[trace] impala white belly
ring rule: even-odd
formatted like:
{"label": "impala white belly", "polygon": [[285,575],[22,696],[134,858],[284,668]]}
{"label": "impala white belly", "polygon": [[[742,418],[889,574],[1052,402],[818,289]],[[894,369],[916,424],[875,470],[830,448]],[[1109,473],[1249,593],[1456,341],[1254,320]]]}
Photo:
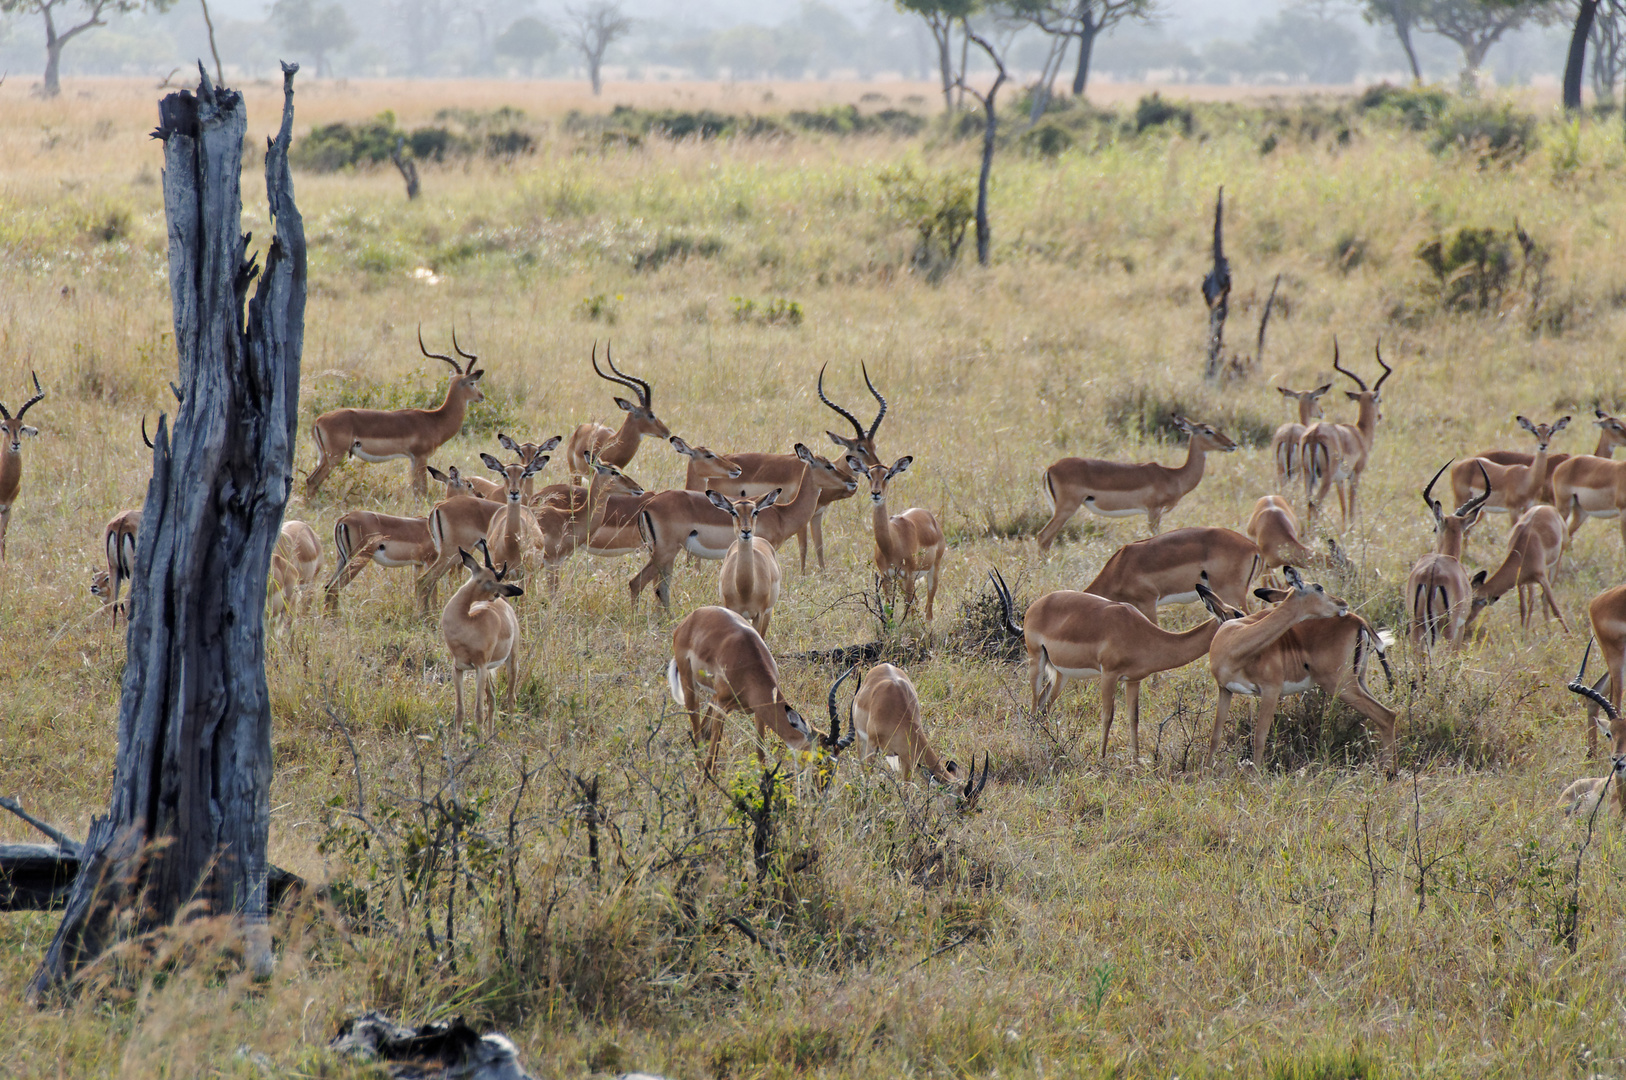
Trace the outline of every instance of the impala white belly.
{"label": "impala white belly", "polygon": [[714,548],[706,545],[697,532],[691,532],[684,540],[684,549],[699,558],[715,561],[719,561],[725,558],[729,549],[732,545],[732,541],[720,548]]}
{"label": "impala white belly", "polygon": [[1157,601],[1158,605],[1183,604],[1197,603],[1200,598],[1198,592],[1194,591],[1163,595]]}
{"label": "impala white belly", "polygon": [[370,463],[380,463],[400,459],[412,459],[412,454],[404,452],[398,452],[386,454],[380,454],[364,449],[362,443],[358,441],[351,448],[351,454],[358,459]]}
{"label": "impala white belly", "polygon": [[[1297,681],[1283,682],[1281,690],[1281,696],[1292,696],[1306,692],[1316,686],[1314,679],[1307,679]],[[1227,683],[1225,688],[1235,694],[1255,697],[1260,696],[1259,688],[1253,684],[1238,682]]]}
{"label": "impala white belly", "polygon": [[1619,516],[1619,509],[1612,507],[1596,510],[1583,510],[1585,516],[1589,518],[1615,518]]}
{"label": "impala white belly", "polygon": [[388,568],[422,565],[417,561],[412,559],[398,559],[391,556],[382,548],[374,552],[371,557],[375,564]]}
{"label": "impala white belly", "polygon": [[1052,670],[1068,678],[1080,678],[1098,676],[1102,673],[1099,668],[1065,668],[1053,664],[1050,665]]}
{"label": "impala white belly", "polygon": [[1510,512],[1506,506],[1486,504],[1482,507],[1481,512],[1487,514],[1506,514]]}
{"label": "impala white belly", "polygon": [[1146,513],[1146,509],[1137,507],[1114,509],[1102,509],[1096,505],[1094,496],[1088,496],[1084,501],[1084,505],[1094,513],[1100,516],[1112,518],[1142,515]]}
{"label": "impala white belly", "polygon": [[1259,691],[1256,685],[1235,681],[1225,684],[1225,689],[1234,694],[1249,696],[1258,696]]}

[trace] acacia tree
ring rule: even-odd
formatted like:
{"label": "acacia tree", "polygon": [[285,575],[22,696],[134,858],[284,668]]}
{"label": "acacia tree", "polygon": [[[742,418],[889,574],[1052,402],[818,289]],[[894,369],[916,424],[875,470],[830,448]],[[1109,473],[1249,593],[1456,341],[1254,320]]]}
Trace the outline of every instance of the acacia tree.
{"label": "acacia tree", "polygon": [[1422,76],[1412,39],[1413,30],[1418,28],[1418,21],[1423,8],[1427,6],[1427,0],[1363,0],[1361,5],[1363,18],[1371,25],[1386,24],[1392,28],[1406,56],[1415,83],[1422,83]]}
{"label": "acacia tree", "polygon": [[1566,110],[1573,111],[1580,109],[1586,48],[1599,7],[1599,0],[1579,0],[1576,18],[1568,51],[1563,81],[1563,103]]}
{"label": "acacia tree", "polygon": [[[47,59],[43,82],[43,95],[55,98],[60,92],[60,63],[62,50],[68,41],[93,28],[106,25],[106,16],[148,9],[162,12],[172,6],[175,0],[0,0],[0,13],[28,15],[39,14],[44,21]],[[58,18],[64,20],[65,29],[58,29]]]}
{"label": "acacia tree", "polygon": [[1591,29],[1590,38],[1592,61],[1592,80],[1595,97],[1600,102],[1613,100],[1615,87],[1626,67],[1626,0],[1605,0],[1600,5]]}
{"label": "acacia tree", "polygon": [[[956,74],[952,45],[953,32],[957,24],[963,33],[969,33],[967,20],[978,8],[979,0],[896,0],[899,10],[919,16],[925,23],[936,47],[942,90],[946,113],[954,108],[953,91],[960,83],[960,75]],[[963,59],[959,71],[963,75]]]}
{"label": "acacia tree", "polygon": [[1076,38],[1079,44],[1071,90],[1074,95],[1081,95],[1086,87],[1095,43],[1099,36],[1125,20],[1149,21],[1157,14],[1157,0],[1012,0],[1010,14],[1037,27],[1052,38],[1051,49],[1043,68],[1033,102],[1030,119],[1036,121],[1043,113],[1052,94],[1054,80],[1059,73],[1067,51]]}
{"label": "acacia tree", "polygon": [[581,54],[587,66],[593,94],[600,95],[602,83],[601,75],[604,56],[611,45],[630,31],[634,21],[624,15],[617,3],[602,0],[582,8],[566,7],[565,12],[570,24],[565,37]]}
{"label": "acacia tree", "polygon": [[1478,75],[1489,49],[1507,33],[1531,21],[1549,23],[1557,16],[1559,4],[1568,0],[1426,0],[1419,8],[1418,27],[1448,38],[1462,50],[1464,62],[1460,80],[1464,92],[1472,92],[1477,86]]}
{"label": "acacia tree", "polygon": [[495,39],[495,54],[522,62],[527,78],[533,74],[535,62],[553,53],[557,49],[559,42],[557,35],[540,19],[530,16],[523,16],[512,23]]}

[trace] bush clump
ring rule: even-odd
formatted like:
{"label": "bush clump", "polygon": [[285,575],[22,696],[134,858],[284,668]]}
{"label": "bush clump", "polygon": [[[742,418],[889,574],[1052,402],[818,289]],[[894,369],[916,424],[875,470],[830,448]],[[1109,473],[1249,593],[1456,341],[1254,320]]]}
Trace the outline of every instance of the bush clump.
{"label": "bush clump", "polygon": [[905,110],[889,108],[866,114],[854,106],[829,106],[815,111],[794,110],[787,114],[786,121],[790,126],[806,131],[845,136],[872,134],[885,134],[899,139],[917,135],[926,127],[927,121],[918,114]]}
{"label": "bush clump", "polygon": [[1045,158],[1054,158],[1072,147],[1076,141],[1073,134],[1065,128],[1053,122],[1047,122],[1023,134],[1019,141],[1023,149],[1029,153]]}
{"label": "bush clump", "polygon": [[1446,112],[1451,103],[1451,96],[1444,90],[1434,87],[1403,88],[1384,83],[1368,88],[1356,101],[1356,108],[1364,113],[1376,113],[1394,118],[1412,131],[1424,131],[1435,125]]}
{"label": "bush clump", "polygon": [[1436,152],[1457,149],[1477,156],[1482,163],[1493,161],[1508,164],[1520,160],[1538,144],[1536,116],[1516,110],[1510,103],[1461,101],[1438,120],[1430,147]]}
{"label": "bush clump", "polygon": [[1107,398],[1104,404],[1105,419],[1109,427],[1121,435],[1178,443],[1186,438],[1173,422],[1175,415],[1212,425],[1241,446],[1256,448],[1269,447],[1276,426],[1255,413],[1230,404],[1220,404],[1189,397],[1177,391],[1167,391],[1140,384],[1133,384]]}
{"label": "bush clump", "polygon": [[703,236],[698,238],[685,234],[671,234],[660,239],[651,247],[635,254],[632,267],[638,271],[655,271],[670,261],[685,261],[691,257],[712,258],[723,251],[723,241],[715,236]]}
{"label": "bush clump", "polygon": [[919,238],[910,259],[911,267],[927,274],[929,281],[937,282],[953,266],[974,213],[975,191],[969,176],[957,173],[923,174],[907,164],[880,172],[878,178],[882,193],[883,212],[895,221],[912,229]]}
{"label": "bush clump", "polygon": [[1422,245],[1417,252],[1417,257],[1435,276],[1441,307],[1455,311],[1483,311],[1499,305],[1513,273],[1513,247],[1511,234],[1494,228],[1462,227],[1449,237],[1438,237]]}
{"label": "bush clump", "polygon": [[[386,111],[369,121],[356,123],[341,122],[317,127],[296,142],[289,155],[293,166],[315,172],[333,172],[348,168],[372,166],[390,160],[398,145],[412,160],[440,162],[482,154],[489,158],[510,158],[535,152],[536,138],[522,127],[525,113],[507,106],[485,113],[470,110],[448,109],[436,113],[437,124],[406,130],[398,127],[393,112]],[[448,123],[461,128],[461,132],[453,130]]]}
{"label": "bush clump", "polygon": [[1137,103],[1133,125],[1135,133],[1140,134],[1151,128],[1174,124],[1186,135],[1191,134],[1194,126],[1194,114],[1189,106],[1174,104],[1164,99],[1156,91],[1142,98]]}

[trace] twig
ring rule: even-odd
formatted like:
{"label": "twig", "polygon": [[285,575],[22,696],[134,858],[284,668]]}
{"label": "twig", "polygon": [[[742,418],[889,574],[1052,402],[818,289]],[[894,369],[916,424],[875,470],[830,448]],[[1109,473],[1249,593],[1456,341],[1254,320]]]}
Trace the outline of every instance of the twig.
{"label": "twig", "polygon": [[79,844],[56,828],[26,812],[15,799],[8,797],[0,797],[0,806],[16,815],[55,842],[65,854],[77,856],[80,850]]}
{"label": "twig", "polygon": [[1612,767],[1605,779],[1588,820],[1587,832],[1577,852],[1572,882],[1572,888],[1562,927],[1564,943],[1572,956],[1576,953],[1578,945],[1579,892],[1582,861],[1593,835],[1595,820],[1608,795],[1608,788],[1615,774]]}
{"label": "twig", "polygon": [[972,929],[956,940],[940,947],[899,974],[906,974],[922,966],[931,960],[945,953],[960,947],[977,935],[979,929]]}

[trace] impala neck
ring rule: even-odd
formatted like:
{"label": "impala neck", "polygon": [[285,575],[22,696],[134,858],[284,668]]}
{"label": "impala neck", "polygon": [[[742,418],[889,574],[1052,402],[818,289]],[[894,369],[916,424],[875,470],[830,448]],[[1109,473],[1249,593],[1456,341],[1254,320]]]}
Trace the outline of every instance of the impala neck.
{"label": "impala neck", "polygon": [[1316,617],[1290,602],[1283,602],[1253,622],[1233,623],[1237,628],[1229,639],[1230,658],[1236,662],[1246,663],[1272,645],[1297,623]]}
{"label": "impala neck", "polygon": [[473,604],[479,599],[480,595],[477,579],[471,577],[468,581],[455,592],[448,603],[446,611],[462,619],[466,619],[469,615]]}
{"label": "impala neck", "polygon": [[1524,552],[1510,552],[1496,571],[1485,580],[1475,591],[1477,595],[1488,597],[1504,595],[1517,583],[1519,573],[1524,561]]}
{"label": "impala neck", "polygon": [[1440,527],[1436,550],[1438,554],[1460,560],[1463,547],[1465,530],[1461,519],[1447,518]]}
{"label": "impala neck", "polygon": [[628,413],[624,418],[613,439],[599,450],[598,456],[602,460],[623,469],[636,454],[643,434],[637,420],[632,414]]}
{"label": "impala neck", "polygon": [[9,505],[15,497],[19,488],[22,475],[22,456],[20,452],[11,452],[8,447],[5,452],[0,454],[0,505]]}
{"label": "impala neck", "polygon": [[783,540],[804,528],[812,518],[820,503],[820,498],[809,467],[803,462],[803,470],[796,496],[788,502],[775,504],[758,515],[758,531],[760,532],[763,518],[772,514],[770,520],[775,524],[777,533]]}
{"label": "impala neck", "polygon": [[1370,447],[1373,441],[1378,415],[1378,406],[1376,401],[1369,397],[1363,397],[1359,403],[1359,409],[1356,427],[1362,436],[1365,443]]}
{"label": "impala neck", "polygon": [[1314,422],[1314,413],[1317,403],[1314,398],[1299,399],[1298,403],[1299,425],[1307,426]]}
{"label": "impala neck", "polygon": [[523,507],[523,497],[519,500],[508,499],[504,515],[504,527],[507,534],[512,538],[516,539],[521,536],[521,515]]}
{"label": "impala neck", "polygon": [[1614,448],[1620,444],[1608,429],[1601,429],[1597,446],[1594,452],[1594,456],[1606,458],[1612,458]]}
{"label": "impala neck", "polygon": [[430,416],[434,416],[438,427],[444,431],[448,429],[455,435],[462,427],[469,398],[460,388],[460,381],[463,376],[454,376],[448,387],[441,406],[433,410],[427,410]]}
{"label": "impala neck", "polygon": [[895,547],[890,515],[887,508],[886,498],[884,492],[881,500],[873,504],[873,529],[876,545],[889,562],[895,561]]}
{"label": "impala neck", "polygon": [[1176,662],[1170,667],[1183,667],[1208,654],[1211,643],[1221,624],[1217,618],[1206,622],[1185,632],[1175,633],[1160,631],[1159,641],[1166,650],[1165,659],[1172,659]]}
{"label": "impala neck", "polygon": [[1183,464],[1169,471],[1179,485],[1182,494],[1188,493],[1200,483],[1204,472],[1206,455],[1206,451],[1198,445],[1194,437],[1188,445],[1188,456]]}
{"label": "impala neck", "polygon": [[734,585],[739,596],[746,598],[752,597],[755,573],[754,544],[741,536],[737,536],[738,556],[733,567]]}

